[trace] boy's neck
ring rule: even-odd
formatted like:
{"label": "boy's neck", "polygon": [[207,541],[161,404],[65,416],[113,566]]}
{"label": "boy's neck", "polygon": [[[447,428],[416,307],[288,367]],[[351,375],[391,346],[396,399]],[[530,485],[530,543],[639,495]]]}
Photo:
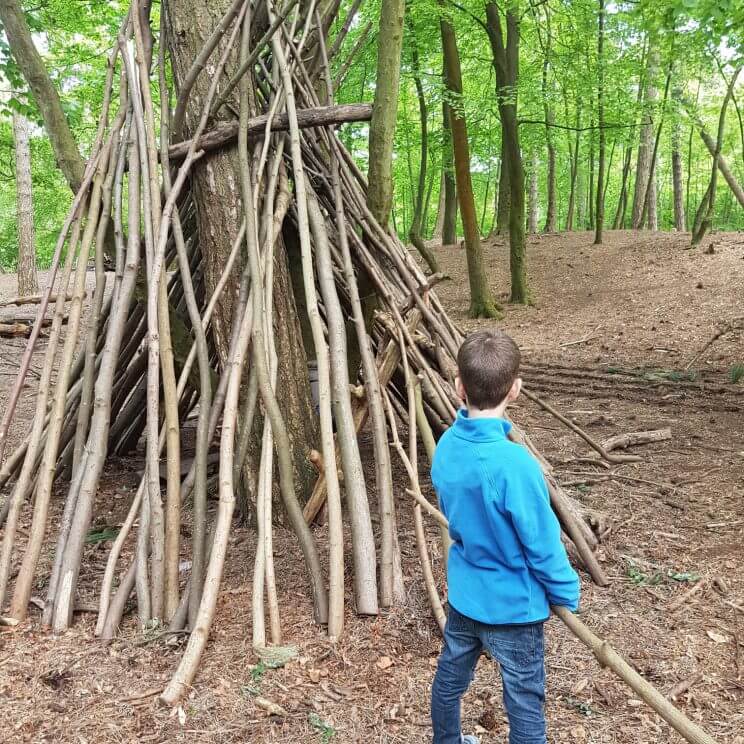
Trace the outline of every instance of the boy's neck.
{"label": "boy's neck", "polygon": [[483,409],[477,408],[466,403],[468,412],[468,417],[472,419],[481,418],[495,418],[504,419],[507,405],[505,400],[502,404],[493,408]]}

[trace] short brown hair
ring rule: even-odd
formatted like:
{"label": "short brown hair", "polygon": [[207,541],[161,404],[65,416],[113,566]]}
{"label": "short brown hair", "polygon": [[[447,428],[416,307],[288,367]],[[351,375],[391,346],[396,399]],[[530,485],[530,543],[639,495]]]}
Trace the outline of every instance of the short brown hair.
{"label": "short brown hair", "polygon": [[460,379],[465,390],[469,404],[480,409],[494,408],[503,402],[519,373],[521,355],[518,347],[512,338],[499,330],[480,330],[469,334],[459,349],[457,360]]}

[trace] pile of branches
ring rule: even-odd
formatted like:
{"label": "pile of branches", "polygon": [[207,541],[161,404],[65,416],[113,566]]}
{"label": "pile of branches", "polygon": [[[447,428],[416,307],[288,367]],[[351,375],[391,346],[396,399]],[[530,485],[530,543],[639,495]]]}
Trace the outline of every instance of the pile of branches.
{"label": "pile of branches", "polygon": [[[350,526],[356,612],[369,615],[404,598],[397,519],[391,465],[390,439],[408,470],[416,537],[433,609],[442,617],[422,526],[422,511],[439,515],[419,490],[415,451],[418,436],[430,452],[435,437],[451,424],[459,404],[453,386],[454,358],[463,338],[404,245],[373,217],[366,205],[366,181],[334,130],[340,122],[370,118],[370,106],[332,106],[333,86],[324,38],[329,23],[310,2],[300,14],[292,0],[279,9],[269,0],[235,0],[180,84],[174,113],[169,104],[164,43],[160,44],[157,68],[160,108],[156,114],[152,68],[153,40],[142,6],[134,1],[110,57],[100,124],[84,178],[58,238],[49,282],[0,429],[0,458],[55,284],[57,295],[30,433],[1,466],[4,530],[0,555],[0,610],[10,601],[6,623],[24,620],[35,582],[46,581],[43,622],[59,633],[72,621],[86,538],[95,514],[97,492],[107,458],[145,444],[145,472],[111,549],[100,589],[96,635],[113,638],[133,592],[141,624],[156,619],[176,630],[191,630],[186,651],[162,699],[173,704],[188,688],[205,647],[216,606],[236,501],[236,484],[257,421],[261,430],[254,502],[257,529],[252,612],[254,649],[282,642],[272,547],[273,485],[278,478],[284,514],[304,557],[316,620],[338,639],[344,624],[344,508]],[[287,223],[299,237],[304,300],[317,358],[320,440],[318,482],[303,509],[290,458],[288,428],[277,399],[278,356],[274,332],[275,248]],[[217,285],[207,290],[197,228],[198,210],[190,178],[198,160],[238,139],[242,225]],[[600,585],[606,582],[593,554],[597,541],[577,506],[556,484],[548,465],[517,426],[512,435],[531,449],[544,465],[553,504],[571,549]],[[221,358],[211,328],[217,304],[231,276],[238,281],[230,339]],[[357,436],[366,424],[372,432],[380,529],[376,540]],[[210,61],[210,85],[189,140],[180,136],[190,89],[219,45],[220,59]],[[170,319],[179,312],[187,318],[191,345],[177,375]],[[209,449],[219,440],[218,506],[211,523],[207,506]],[[311,522],[326,504],[328,525],[328,572],[325,576]],[[182,472],[180,426],[189,416],[196,417],[195,458]],[[86,331],[82,333],[87,265],[93,256],[96,272]],[[45,540],[57,541],[50,575],[38,577]],[[372,284],[377,308],[366,314],[359,288],[361,274]],[[31,511],[31,525],[23,551],[16,542],[23,510]],[[214,126],[215,113],[231,101],[238,121]],[[191,540],[185,545],[180,530],[187,503],[193,508]],[[49,523],[52,494],[65,500],[60,520]],[[349,372],[349,344],[358,346],[359,368]],[[191,559],[190,573],[184,586],[178,567],[184,556]],[[225,75],[229,55],[240,57],[236,74]],[[107,249],[114,257],[113,283],[104,268]],[[398,425],[409,427],[408,451],[398,438]],[[161,487],[161,458],[166,455],[165,493]],[[164,39],[167,4],[163,4],[160,37]]]}

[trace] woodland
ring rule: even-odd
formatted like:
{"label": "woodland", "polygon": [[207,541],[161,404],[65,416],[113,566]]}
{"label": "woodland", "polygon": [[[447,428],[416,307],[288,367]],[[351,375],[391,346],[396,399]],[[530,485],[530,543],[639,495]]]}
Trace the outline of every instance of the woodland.
{"label": "woodland", "polygon": [[[537,457],[585,595],[578,616],[555,607],[546,662],[554,689],[547,713],[555,741],[744,743],[744,598],[741,458],[744,454],[740,290],[744,274],[744,3],[740,0],[505,0],[501,3],[466,0],[39,0],[0,0],[0,632],[0,733],[6,741],[428,741],[428,691],[446,611],[447,524],[427,475],[434,446],[456,415],[455,357],[468,330],[503,326],[523,348],[525,387],[510,436]],[[496,673],[490,670],[466,699],[466,719],[486,743],[506,735]]]}

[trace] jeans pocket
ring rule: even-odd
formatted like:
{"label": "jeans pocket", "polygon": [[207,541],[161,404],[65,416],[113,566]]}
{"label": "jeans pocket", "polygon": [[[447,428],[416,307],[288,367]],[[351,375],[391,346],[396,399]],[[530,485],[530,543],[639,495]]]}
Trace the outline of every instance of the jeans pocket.
{"label": "jeans pocket", "polygon": [[487,633],[488,648],[494,658],[501,663],[508,666],[513,665],[523,666],[531,663],[541,649],[538,645],[538,634],[535,625],[528,625],[524,626],[493,626]]}

